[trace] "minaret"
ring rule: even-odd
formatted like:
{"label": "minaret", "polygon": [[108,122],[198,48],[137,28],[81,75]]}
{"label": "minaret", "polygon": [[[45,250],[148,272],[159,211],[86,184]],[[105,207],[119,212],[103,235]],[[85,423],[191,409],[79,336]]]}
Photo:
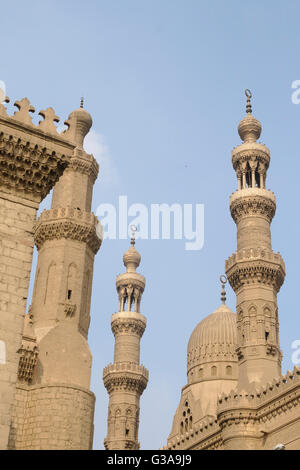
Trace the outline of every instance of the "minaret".
{"label": "minaret", "polygon": [[[21,398],[25,404],[24,423],[17,432],[17,448],[28,449],[61,449],[85,450],[92,448],[94,406],[95,398],[90,389],[90,381],[92,358],[87,339],[90,320],[90,306],[94,258],[101,244],[101,240],[98,236],[98,221],[91,211],[91,205],[93,186],[98,173],[98,165],[93,156],[86,153],[83,148],[83,142],[92,125],[91,115],[85,111],[81,101],[81,107],[71,113],[66,123],[70,128],[61,135],[67,140],[71,140],[76,145],[66,170],[55,186],[53,193],[51,209],[43,211],[35,225],[34,240],[39,251],[32,304],[30,311],[31,334],[29,339],[38,352],[37,364],[27,381],[22,359],[19,366],[19,386],[17,408]],[[27,347],[28,338],[24,338],[21,354],[21,360]],[[39,421],[43,415],[42,432]],[[30,419],[26,413],[30,406]]]}
{"label": "minaret", "polygon": [[271,191],[266,189],[266,177],[270,159],[270,153],[268,148],[257,141],[261,133],[261,123],[252,115],[251,98],[251,92],[246,90],[247,101],[246,110],[246,116],[239,124],[238,131],[243,143],[234,149],[232,153],[232,161],[238,180],[238,190],[230,197],[230,208],[231,214],[237,226],[237,252],[226,261],[226,273],[230,283],[237,296],[237,320],[238,338],[239,384],[240,388],[253,382],[258,383],[267,382],[280,375],[282,354],[279,343],[279,330],[277,296],[285,276],[285,266],[280,254],[276,254],[272,251],[270,225],[276,211],[276,200],[274,195]]}
{"label": "minaret", "polygon": [[140,312],[141,297],[145,287],[145,278],[135,271],[140,264],[141,256],[135,248],[134,229],[130,247],[123,256],[123,261],[126,268],[126,273],[119,275],[116,281],[116,286],[119,298],[119,311],[111,316],[111,327],[115,338],[114,363],[107,366],[103,372],[103,378],[104,384],[109,394],[108,423],[108,432],[104,442],[106,450],[139,450],[138,434],[140,406],[140,397],[146,387],[148,380],[148,371],[140,363],[140,341],[146,327],[146,319]]}
{"label": "minaret", "polygon": [[83,148],[83,142],[92,125],[91,115],[83,109],[83,98],[79,108],[71,113],[66,124],[70,126],[64,134],[65,138],[71,138],[77,145],[65,174],[59,180],[55,186],[52,199],[51,210],[44,210],[37,222],[35,230],[35,243],[38,249],[39,253],[31,312],[33,316],[33,323],[38,339],[42,338],[48,331],[62,322],[74,323],[83,336],[87,338],[90,319],[89,315],[94,257],[102,243],[97,234],[97,227],[98,221],[91,211],[92,196],[93,186],[97,177],[99,168],[97,163],[93,156],[86,153]]}

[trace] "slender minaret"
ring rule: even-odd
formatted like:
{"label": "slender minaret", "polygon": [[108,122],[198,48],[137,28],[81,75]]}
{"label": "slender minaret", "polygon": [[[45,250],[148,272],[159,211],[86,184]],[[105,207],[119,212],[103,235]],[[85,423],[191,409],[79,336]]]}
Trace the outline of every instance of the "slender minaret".
{"label": "slender minaret", "polygon": [[136,272],[136,268],[140,265],[141,256],[135,248],[134,230],[133,232],[130,247],[123,256],[123,261],[126,268],[126,273],[119,275],[116,281],[116,286],[119,297],[119,311],[111,316],[111,327],[115,338],[114,363],[107,366],[103,372],[103,378],[104,384],[109,394],[108,421],[108,427],[107,436],[104,442],[106,450],[139,450],[138,434],[140,406],[140,397],[146,387],[148,380],[148,371],[140,363],[140,341],[146,326],[146,319],[140,312],[141,297],[145,287],[145,278]]}
{"label": "slender minaret", "polygon": [[285,266],[280,254],[276,254],[272,251],[270,225],[276,211],[276,200],[274,194],[265,188],[266,176],[270,160],[270,153],[268,148],[257,141],[261,133],[261,123],[252,115],[251,100],[251,92],[246,89],[247,103],[246,110],[247,114],[238,127],[238,131],[243,143],[234,149],[232,153],[232,163],[237,175],[238,183],[238,190],[230,197],[230,208],[231,214],[237,226],[237,252],[226,261],[226,273],[230,283],[237,296],[238,357],[239,361],[239,386],[243,387],[253,382],[258,383],[266,382],[280,375],[282,354],[279,343],[279,330],[277,296],[285,276]]}

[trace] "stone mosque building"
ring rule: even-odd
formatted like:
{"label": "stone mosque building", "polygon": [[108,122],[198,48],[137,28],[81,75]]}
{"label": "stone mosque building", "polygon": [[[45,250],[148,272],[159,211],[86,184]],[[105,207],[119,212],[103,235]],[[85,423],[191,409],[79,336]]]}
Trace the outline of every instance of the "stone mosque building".
{"label": "stone mosque building", "polygon": [[[90,388],[92,358],[87,339],[89,327],[94,258],[101,245],[101,226],[91,211],[92,191],[99,169],[95,158],[84,151],[83,142],[92,125],[91,115],[81,107],[71,113],[66,123],[68,129],[58,134],[56,124],[59,120],[52,108],[40,111],[41,120],[37,126],[33,123],[31,114],[35,111],[28,99],[15,102],[17,111],[9,116],[4,103],[0,105],[0,449],[92,449],[95,397]],[[276,208],[275,194],[266,189],[266,178],[271,155],[267,147],[257,142],[261,133],[261,123],[252,116],[250,93],[247,89],[246,115],[239,124],[238,130],[242,143],[232,151],[232,161],[238,188],[230,198],[230,212],[237,226],[237,251],[225,263],[226,276],[221,276],[222,290],[220,307],[196,326],[190,337],[187,354],[187,384],[184,388],[164,450],[201,449],[254,449],[300,449],[300,368],[282,375],[277,296],[285,278],[285,266],[280,254],[272,251],[270,227]],[[117,277],[116,285],[119,302],[118,312],[112,315],[111,326],[115,338],[114,361],[103,370],[103,378],[109,397],[106,450],[140,449],[138,435],[141,395],[148,383],[148,372],[140,363],[140,341],[146,327],[146,319],[141,312],[141,301],[146,279],[137,271],[142,258],[135,247],[134,233],[130,245],[123,258],[126,272]],[[32,304],[26,315],[26,307],[34,244],[39,249]],[[225,285],[227,278],[236,295],[236,314],[226,306]],[[52,207],[36,218],[38,206],[53,187]]]}

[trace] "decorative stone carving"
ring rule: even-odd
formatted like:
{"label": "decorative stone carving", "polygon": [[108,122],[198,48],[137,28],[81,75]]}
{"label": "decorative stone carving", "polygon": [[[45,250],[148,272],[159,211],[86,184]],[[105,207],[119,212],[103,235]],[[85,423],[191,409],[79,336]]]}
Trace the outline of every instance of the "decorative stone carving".
{"label": "decorative stone carving", "polygon": [[276,203],[270,198],[258,195],[256,196],[245,196],[239,198],[235,200],[231,200],[230,207],[231,214],[234,221],[238,224],[242,217],[249,216],[260,215],[265,216],[270,223],[275,215],[276,209]]}
{"label": "decorative stone carving", "polygon": [[103,378],[104,384],[109,394],[117,390],[126,390],[137,393],[140,395],[142,394],[147,385],[149,374],[147,370],[144,366],[133,363],[118,363],[116,364],[111,364],[106,367],[103,372]]}
{"label": "decorative stone carving", "polygon": [[54,122],[58,122],[60,121],[59,117],[55,115],[55,112],[52,107],[48,108],[44,111],[43,110],[39,112],[39,115],[43,117],[44,118],[43,120],[39,122],[39,128],[45,132],[47,132],[57,134],[57,128],[54,124]]}
{"label": "decorative stone carving", "polygon": [[91,213],[68,207],[66,208],[54,209],[47,211],[43,211],[35,226],[34,238],[38,251],[45,241],[63,238],[75,240],[82,242],[87,243],[93,252],[97,253],[103,241],[98,237],[96,229],[99,222],[97,218]]}
{"label": "decorative stone carving", "polygon": [[30,384],[32,380],[35,368],[37,364],[38,356],[39,352],[37,343],[32,324],[32,316],[29,312],[29,314],[25,316],[24,326],[24,330],[21,347],[18,352],[20,356],[19,362],[18,373],[18,379],[27,383]]}
{"label": "decorative stone carving", "polygon": [[76,312],[76,304],[72,304],[67,302],[61,304],[63,307],[64,313],[66,317],[70,317],[70,318],[74,317],[74,316]]}
{"label": "decorative stone carving", "polygon": [[277,264],[257,258],[255,259],[242,262],[238,262],[232,266],[226,272],[231,286],[236,293],[244,284],[263,283],[267,285],[272,285],[278,293],[284,281],[285,276],[284,265],[279,263]]}
{"label": "decorative stone carving", "polygon": [[1,132],[0,135],[0,185],[24,192],[32,193],[36,193],[40,199],[44,198],[54,185],[62,174],[67,165],[68,161],[66,155],[59,155],[47,149],[38,145],[33,145],[28,141],[17,139],[12,136],[8,136]]}
{"label": "decorative stone carving", "polygon": [[249,143],[240,145],[233,150],[232,155],[232,163],[235,170],[237,171],[241,164],[247,162],[252,163],[256,162],[264,167],[264,172],[268,169],[270,161],[270,152],[268,148],[264,145],[256,142],[251,144]]}
{"label": "decorative stone carving", "polygon": [[23,98],[22,100],[18,101],[17,100],[14,104],[18,109],[19,110],[14,113],[13,119],[15,119],[21,121],[25,124],[32,125],[32,118],[29,113],[34,113],[36,109],[32,106],[27,98]]}
{"label": "decorative stone carving", "polygon": [[94,157],[90,155],[90,159],[72,157],[72,158],[68,167],[67,171],[73,170],[87,175],[92,177],[92,182],[94,183],[98,175],[99,170],[99,166],[97,162]]}
{"label": "decorative stone carving", "polygon": [[111,325],[113,333],[115,336],[119,334],[128,333],[132,333],[137,335],[141,338],[146,328],[146,322],[143,321],[139,319],[129,318],[118,318],[113,321]]}

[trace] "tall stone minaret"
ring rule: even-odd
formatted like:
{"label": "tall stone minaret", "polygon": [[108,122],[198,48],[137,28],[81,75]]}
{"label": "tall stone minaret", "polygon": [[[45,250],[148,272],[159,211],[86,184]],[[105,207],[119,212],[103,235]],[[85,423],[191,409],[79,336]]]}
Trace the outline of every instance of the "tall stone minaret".
{"label": "tall stone minaret", "polygon": [[[86,153],[83,148],[83,142],[92,124],[91,116],[83,108],[83,102],[81,107],[71,113],[67,122],[69,129],[63,133],[64,138],[75,143],[76,147],[70,159],[68,167],[54,188],[51,209],[43,212],[36,223],[34,235],[35,243],[39,251],[32,304],[29,315],[30,323],[30,333],[24,336],[19,367],[19,383],[15,402],[16,432],[14,448],[29,449],[62,449],[84,450],[92,448],[94,406],[95,398],[90,389],[90,382],[92,358],[87,339],[90,320],[90,306],[94,258],[101,244],[101,240],[98,236],[98,221],[91,211],[91,205],[93,186],[98,173],[98,165],[93,156]],[[26,351],[32,343],[34,348],[36,367],[28,372]],[[24,416],[20,425],[20,416]]]}
{"label": "tall stone minaret", "polygon": [[145,278],[135,271],[140,264],[141,256],[135,248],[134,234],[131,240],[131,246],[123,256],[123,261],[126,268],[126,273],[119,275],[116,281],[116,286],[119,297],[119,312],[112,315],[111,322],[112,331],[115,337],[114,363],[107,366],[103,372],[103,378],[104,384],[109,394],[108,423],[107,437],[104,442],[106,450],[139,450],[138,434],[140,406],[140,397],[148,383],[148,371],[140,363],[140,341],[146,326],[146,319],[140,312],[141,297],[145,287]]}
{"label": "tall stone minaret", "polygon": [[238,131],[243,143],[234,149],[232,153],[232,161],[238,180],[238,190],[230,197],[230,208],[231,214],[237,226],[237,252],[226,261],[226,273],[230,283],[237,296],[238,357],[239,363],[239,387],[251,384],[266,382],[280,375],[282,354],[279,343],[279,331],[277,296],[285,276],[285,266],[280,254],[276,254],[272,251],[270,225],[276,211],[276,200],[274,194],[265,188],[267,172],[270,160],[270,153],[268,148],[257,141],[261,133],[261,124],[252,114],[251,101],[251,92],[246,89],[247,103],[246,110],[247,114],[238,127]]}
{"label": "tall stone minaret", "polygon": [[83,109],[83,101],[81,107],[71,113],[67,122],[71,126],[65,133],[65,138],[71,138],[77,145],[66,172],[59,180],[55,186],[52,199],[51,210],[43,212],[37,222],[35,230],[35,243],[39,251],[38,260],[31,312],[33,316],[33,323],[38,339],[44,337],[47,332],[60,323],[66,322],[74,324],[83,337],[87,338],[90,319],[90,304],[94,257],[102,243],[96,232],[98,222],[91,209],[93,186],[97,177],[99,168],[97,163],[93,156],[86,153],[83,148],[83,142],[92,125],[91,115]]}

